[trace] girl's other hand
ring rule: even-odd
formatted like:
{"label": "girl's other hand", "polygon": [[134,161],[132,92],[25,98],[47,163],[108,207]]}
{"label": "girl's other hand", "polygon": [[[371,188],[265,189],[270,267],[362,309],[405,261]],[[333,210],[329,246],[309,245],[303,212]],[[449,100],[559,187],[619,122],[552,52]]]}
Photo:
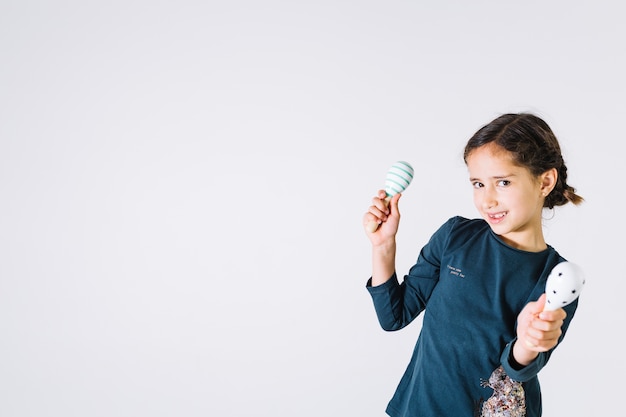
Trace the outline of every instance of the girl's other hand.
{"label": "girl's other hand", "polygon": [[538,353],[548,351],[553,348],[558,344],[558,340],[562,333],[561,327],[566,316],[566,312],[562,308],[552,311],[543,311],[546,298],[545,292],[537,301],[528,303],[518,316],[517,337],[517,341],[514,347],[514,355],[517,361],[522,365],[526,365],[532,361],[536,357]]}

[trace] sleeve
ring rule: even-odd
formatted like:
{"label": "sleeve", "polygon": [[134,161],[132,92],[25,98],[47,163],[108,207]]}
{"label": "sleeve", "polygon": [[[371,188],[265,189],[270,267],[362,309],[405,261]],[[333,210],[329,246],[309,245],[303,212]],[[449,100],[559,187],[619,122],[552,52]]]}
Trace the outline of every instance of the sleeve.
{"label": "sleeve", "polygon": [[366,287],[372,298],[379,323],[384,330],[391,331],[402,329],[412,322],[426,307],[429,298],[439,279],[440,267],[440,261],[449,238],[450,232],[458,218],[451,218],[434,233],[427,244],[421,250],[417,261],[410,269],[408,274],[404,276],[402,283],[399,282],[396,273],[386,282],[376,287],[371,287],[371,277],[367,282]]}

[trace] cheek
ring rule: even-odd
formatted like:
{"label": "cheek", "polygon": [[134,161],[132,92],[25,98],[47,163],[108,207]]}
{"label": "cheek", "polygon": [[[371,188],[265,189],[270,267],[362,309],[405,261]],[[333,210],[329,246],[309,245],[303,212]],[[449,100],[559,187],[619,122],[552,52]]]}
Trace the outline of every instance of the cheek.
{"label": "cheek", "polygon": [[473,193],[473,202],[476,208],[479,209],[480,209],[481,205],[481,200],[479,195],[475,190]]}

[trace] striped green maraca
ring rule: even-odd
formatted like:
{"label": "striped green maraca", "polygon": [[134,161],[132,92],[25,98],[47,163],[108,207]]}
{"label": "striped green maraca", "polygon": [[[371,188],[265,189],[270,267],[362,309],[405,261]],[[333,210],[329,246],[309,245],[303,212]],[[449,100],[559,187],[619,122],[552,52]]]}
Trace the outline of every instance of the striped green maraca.
{"label": "striped green maraca", "polygon": [[[387,173],[385,183],[385,189],[386,195],[385,202],[387,205],[393,196],[404,191],[409,185],[413,179],[414,171],[413,167],[408,162],[402,161],[398,161],[390,167]],[[367,226],[367,230],[370,232],[376,231],[379,225],[374,221],[370,221]]]}

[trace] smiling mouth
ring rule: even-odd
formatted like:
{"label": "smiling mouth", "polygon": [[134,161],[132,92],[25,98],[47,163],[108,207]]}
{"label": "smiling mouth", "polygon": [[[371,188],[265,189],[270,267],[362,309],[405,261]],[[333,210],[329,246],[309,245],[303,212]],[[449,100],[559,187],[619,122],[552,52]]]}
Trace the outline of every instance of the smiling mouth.
{"label": "smiling mouth", "polygon": [[509,212],[500,212],[496,213],[487,213],[488,217],[493,220],[500,220],[504,218],[508,213]]}

